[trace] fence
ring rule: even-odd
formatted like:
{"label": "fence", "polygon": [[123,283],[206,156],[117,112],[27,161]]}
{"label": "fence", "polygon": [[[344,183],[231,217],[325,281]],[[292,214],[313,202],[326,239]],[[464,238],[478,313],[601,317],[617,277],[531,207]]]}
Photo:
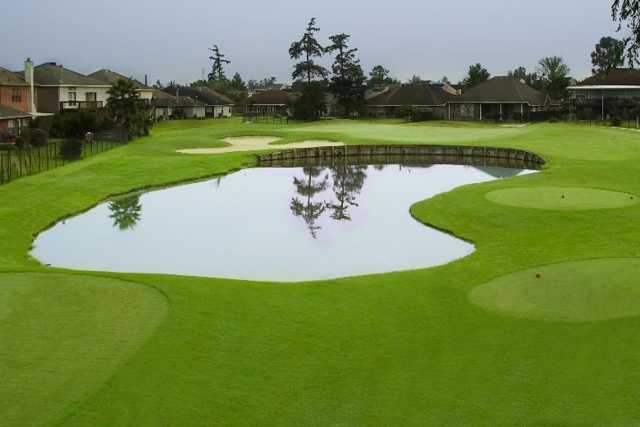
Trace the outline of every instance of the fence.
{"label": "fence", "polygon": [[77,147],[79,147],[72,157],[69,154],[69,150],[65,150],[65,144],[70,144],[70,141],[52,141],[45,146],[41,147],[20,148],[8,147],[4,150],[0,150],[0,185],[8,183],[18,178],[39,173],[62,166],[66,164],[84,159],[122,145],[123,143],[115,140],[107,139],[99,139],[92,142],[77,142]]}

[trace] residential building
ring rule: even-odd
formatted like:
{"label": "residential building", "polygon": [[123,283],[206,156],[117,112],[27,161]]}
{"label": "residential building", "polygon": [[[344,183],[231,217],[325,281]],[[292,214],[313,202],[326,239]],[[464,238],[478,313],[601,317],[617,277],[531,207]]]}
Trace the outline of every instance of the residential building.
{"label": "residential building", "polygon": [[2,105],[0,105],[0,142],[2,142],[6,136],[13,137],[20,135],[22,129],[29,126],[29,122],[31,119],[31,114],[23,111]]}
{"label": "residential building", "polygon": [[30,86],[26,81],[23,76],[0,67],[0,105],[24,112],[32,112],[31,101],[31,93]]}
{"label": "residential building", "polygon": [[256,92],[247,99],[247,103],[245,107],[245,112],[249,114],[267,115],[277,113],[284,114],[288,114],[288,110],[291,105],[295,103],[300,96],[298,93],[281,90],[261,90]]}
{"label": "residential building", "polygon": [[451,120],[483,120],[487,119],[498,120],[529,120],[531,112],[542,111],[551,105],[551,100],[543,93],[527,85],[519,79],[499,76],[490,79],[470,89],[458,97],[450,97],[447,102],[447,118]]}
{"label": "residential building", "polygon": [[38,112],[49,113],[55,113],[66,110],[97,109],[104,107],[108,98],[108,91],[111,85],[103,81],[91,78],[52,62],[34,67],[34,79],[36,91],[36,105]]}
{"label": "residential building", "polygon": [[387,86],[383,90],[373,94],[367,100],[367,112],[369,116],[379,118],[394,118],[401,117],[407,109],[418,109],[422,111],[431,113],[434,118],[439,119],[445,119],[447,116],[446,101],[454,96],[456,96],[444,90],[443,86],[429,83],[417,83],[413,84],[396,84]]}
{"label": "residential building", "polygon": [[640,112],[640,70],[619,68],[606,73],[600,73],[592,76],[568,88],[570,95],[569,100],[578,118],[593,119],[599,119],[603,120],[615,116],[622,118],[635,118]]}
{"label": "residential building", "polygon": [[185,96],[200,102],[205,105],[205,116],[212,118],[226,118],[231,117],[234,104],[234,101],[229,98],[210,88],[204,87],[169,86],[163,90],[170,95],[183,97]]}
{"label": "residential building", "polygon": [[152,117],[157,121],[165,120],[175,118],[206,118],[206,104],[187,96],[174,96],[164,91],[157,89],[153,89],[153,96],[151,101],[151,105],[153,110]]}
{"label": "residential building", "polygon": [[131,77],[127,77],[119,73],[106,69],[102,69],[86,76],[88,77],[112,85],[118,80],[122,79],[131,82],[135,87],[139,95],[140,99],[150,102],[153,96],[153,89],[146,85],[146,81],[144,84],[137,80]]}

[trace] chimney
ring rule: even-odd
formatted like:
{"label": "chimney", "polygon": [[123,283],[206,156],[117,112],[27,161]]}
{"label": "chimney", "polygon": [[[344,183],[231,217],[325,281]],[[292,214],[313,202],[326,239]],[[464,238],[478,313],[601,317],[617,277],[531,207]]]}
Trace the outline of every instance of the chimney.
{"label": "chimney", "polygon": [[31,59],[27,58],[24,64],[24,78],[26,82],[29,86],[29,97],[28,95],[29,103],[29,112],[33,114],[36,113],[35,98],[34,69],[34,65]]}

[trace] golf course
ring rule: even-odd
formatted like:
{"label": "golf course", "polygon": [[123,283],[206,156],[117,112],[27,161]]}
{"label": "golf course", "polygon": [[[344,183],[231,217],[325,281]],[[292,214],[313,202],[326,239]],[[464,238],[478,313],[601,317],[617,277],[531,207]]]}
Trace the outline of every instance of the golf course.
{"label": "golf course", "polygon": [[[0,186],[0,426],[187,426],[191,425],[492,426],[627,426],[640,424],[640,207],[640,132],[574,123],[543,123],[517,127],[468,122],[424,122],[330,120],[307,123],[273,124],[246,123],[235,119],[179,120],[157,124],[150,135],[92,157]],[[313,282],[271,283],[197,277],[66,270],[43,265],[29,255],[35,237],[59,221],[86,211],[111,197],[220,176],[257,166],[257,154],[305,141],[350,144],[428,144],[502,147],[526,150],[547,160],[539,172],[462,187],[406,206],[406,215],[476,245],[473,254],[439,267]],[[231,140],[257,136],[274,143],[231,149]],[[261,216],[259,206],[251,214]]]}

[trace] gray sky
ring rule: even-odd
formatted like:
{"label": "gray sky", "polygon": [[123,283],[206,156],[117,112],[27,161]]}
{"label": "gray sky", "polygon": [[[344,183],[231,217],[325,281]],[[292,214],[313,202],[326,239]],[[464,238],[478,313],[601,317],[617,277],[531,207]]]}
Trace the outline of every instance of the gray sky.
{"label": "gray sky", "polygon": [[79,72],[88,73],[100,68],[107,68],[140,78],[148,73],[150,80],[187,82],[200,78],[203,70],[209,68],[207,47],[217,42],[232,61],[226,72],[229,76],[237,71],[246,79],[273,76],[289,82],[292,62],[287,56],[290,42],[300,37],[309,18],[315,16],[321,29],[320,38],[324,44],[329,35],[340,32],[351,34],[354,47],[358,47],[363,66],[368,73],[372,65],[380,63],[391,69],[393,75],[404,80],[416,74],[425,79],[437,80],[446,74],[453,82],[461,79],[471,63],[480,62],[495,76],[521,65],[533,70],[538,59],[544,56],[557,55],[564,57],[575,77],[583,77],[590,72],[590,53],[601,36],[616,34],[609,12],[611,0],[400,0],[380,2],[372,0],[325,0],[316,2],[284,0],[182,0],[23,0],[10,2],[2,8],[2,24],[0,28],[0,65],[20,70],[27,55],[37,63],[55,61]]}

